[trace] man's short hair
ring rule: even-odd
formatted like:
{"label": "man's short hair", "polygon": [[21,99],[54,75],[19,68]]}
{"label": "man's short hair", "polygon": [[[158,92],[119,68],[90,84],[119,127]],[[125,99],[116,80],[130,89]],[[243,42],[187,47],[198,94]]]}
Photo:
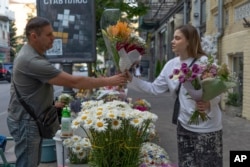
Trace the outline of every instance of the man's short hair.
{"label": "man's short hair", "polygon": [[25,30],[25,34],[27,38],[33,30],[34,31],[39,35],[41,34],[42,28],[46,26],[51,25],[50,21],[48,19],[41,17],[34,17],[30,19],[26,25]]}

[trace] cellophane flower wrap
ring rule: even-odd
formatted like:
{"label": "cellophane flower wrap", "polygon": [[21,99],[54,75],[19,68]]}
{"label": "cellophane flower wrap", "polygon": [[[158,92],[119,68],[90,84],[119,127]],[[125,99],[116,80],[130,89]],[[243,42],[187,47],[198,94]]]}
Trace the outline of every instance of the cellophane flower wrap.
{"label": "cellophane flower wrap", "polygon": [[148,133],[147,132],[149,125],[157,120],[157,115],[147,111],[143,112],[132,108],[130,104],[122,101],[116,101],[116,100],[104,103],[104,100],[90,100],[82,103],[82,109],[79,113],[77,117],[72,121],[72,128],[75,129],[80,128],[84,129],[91,142],[92,148],[89,161],[89,166],[112,167],[139,167],[139,159],[140,149],[145,138],[147,138]]}
{"label": "cellophane flower wrap", "polygon": [[[228,68],[226,64],[220,65],[215,64],[215,60],[213,56],[208,56],[208,61],[201,62],[198,64],[194,64],[190,69],[186,63],[182,64],[180,69],[174,69],[173,74],[174,75],[170,75],[170,78],[177,79],[183,84],[187,91],[189,97],[196,101],[208,101],[218,96],[229,89],[236,86],[236,78],[230,73]],[[196,109],[193,113],[189,120],[189,124],[199,124],[200,121],[206,121],[210,119],[206,113],[207,112],[200,112]]]}
{"label": "cellophane flower wrap", "polygon": [[108,51],[112,56],[113,60],[118,71],[123,72],[130,69],[132,65],[140,61],[141,56],[145,55],[146,49],[146,44],[144,40],[142,38],[135,34],[135,31],[131,28],[127,22],[123,21],[118,21],[116,25],[111,25],[106,28],[106,30],[102,30],[103,35],[106,46]]}

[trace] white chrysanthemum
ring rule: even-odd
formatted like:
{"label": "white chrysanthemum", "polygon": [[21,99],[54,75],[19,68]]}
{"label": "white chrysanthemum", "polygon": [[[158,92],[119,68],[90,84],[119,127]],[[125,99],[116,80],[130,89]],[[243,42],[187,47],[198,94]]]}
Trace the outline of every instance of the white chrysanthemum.
{"label": "white chrysanthemum", "polygon": [[89,108],[92,104],[92,102],[90,101],[86,101],[81,104],[82,110]]}
{"label": "white chrysanthemum", "polygon": [[108,105],[113,106],[115,108],[122,109],[126,109],[130,108],[129,104],[123,101],[114,100],[114,101],[109,102]]}
{"label": "white chrysanthemum", "polygon": [[122,119],[128,119],[128,115],[127,117],[128,113],[128,112],[124,110],[118,110],[117,112],[117,116]]}
{"label": "white chrysanthemum", "polygon": [[77,142],[79,142],[81,139],[81,137],[76,135],[73,135],[71,138],[74,143]]}
{"label": "white chrysanthemum", "polygon": [[112,123],[111,128],[115,130],[119,130],[120,129],[122,125],[122,121],[118,119],[113,119],[111,123]]}
{"label": "white chrysanthemum", "polygon": [[143,116],[143,119],[146,120],[150,120],[154,122],[157,122],[155,121],[159,118],[158,117],[156,114],[146,111],[145,112],[141,112]]}
{"label": "white chrysanthemum", "polygon": [[97,118],[101,118],[103,115],[103,110],[104,112],[103,107],[98,107],[96,113],[95,114]]}
{"label": "white chrysanthemum", "polygon": [[135,118],[131,120],[130,123],[132,126],[136,127],[140,127],[142,125],[143,121],[141,118]]}
{"label": "white chrysanthemum", "polygon": [[84,109],[86,110],[82,110],[78,113],[78,117],[83,114],[85,114],[89,115],[90,113],[89,109]]}
{"label": "white chrysanthemum", "polygon": [[87,157],[87,152],[86,151],[82,151],[82,152],[77,153],[77,158],[79,158],[81,160]]}
{"label": "white chrysanthemum", "polygon": [[88,109],[94,107],[94,106],[98,106],[103,104],[103,100],[97,100],[99,101],[95,100],[89,100],[91,101],[86,101],[82,103],[82,110]]}
{"label": "white chrysanthemum", "polygon": [[91,143],[89,139],[87,138],[83,138],[80,142],[84,149],[90,149],[91,147]]}
{"label": "white chrysanthemum", "polygon": [[147,111],[141,112],[141,111],[136,109],[132,109],[132,111],[130,111],[130,114],[133,115],[133,118],[137,118],[138,117],[144,119],[142,120],[146,119],[144,117],[145,113],[143,113]]}
{"label": "white chrysanthemum", "polygon": [[94,119],[90,119],[92,118],[88,119],[85,121],[84,120],[84,125],[83,125],[85,129],[90,129],[94,124]]}
{"label": "white chrysanthemum", "polygon": [[109,119],[116,119],[117,117],[117,112],[116,112],[113,110],[108,110],[106,114],[106,118]]}
{"label": "white chrysanthemum", "polygon": [[87,138],[83,138],[79,136],[75,135],[71,137],[64,140],[63,144],[66,146],[67,144],[67,147],[72,154],[68,154],[71,156],[73,155],[75,156],[80,160],[81,160],[87,157],[90,151],[91,147],[90,140]]}
{"label": "white chrysanthemum", "polygon": [[81,115],[80,113],[78,117],[81,122],[83,122],[88,119],[89,115],[88,113],[81,113]]}
{"label": "white chrysanthemum", "polygon": [[72,146],[73,143],[71,139],[69,138],[68,138],[63,141],[63,145],[68,148]]}
{"label": "white chrysanthemum", "polygon": [[93,127],[95,131],[102,132],[106,130],[108,126],[108,123],[103,119],[97,119],[94,124]]}
{"label": "white chrysanthemum", "polygon": [[140,110],[133,109],[131,109],[127,111],[127,115],[126,119],[132,119],[140,117],[139,115],[143,112],[138,111]]}
{"label": "white chrysanthemum", "polygon": [[71,124],[71,128],[74,130],[79,128],[81,124],[82,123],[78,120],[80,119],[74,119]]}
{"label": "white chrysanthemum", "polygon": [[72,147],[72,151],[75,153],[78,153],[83,152],[83,145],[79,142],[81,141],[74,143]]}

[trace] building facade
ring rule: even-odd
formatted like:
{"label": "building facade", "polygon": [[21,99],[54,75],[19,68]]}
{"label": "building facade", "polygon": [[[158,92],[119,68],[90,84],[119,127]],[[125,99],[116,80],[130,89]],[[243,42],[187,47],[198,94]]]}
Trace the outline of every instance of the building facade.
{"label": "building facade", "polygon": [[9,11],[9,1],[7,0],[1,0],[0,3],[0,62],[9,62],[10,60],[10,55],[9,38],[9,22],[12,20],[14,20],[14,11],[13,13],[10,9]]}
{"label": "building facade", "polygon": [[[175,56],[171,50],[171,41],[173,37],[174,30],[178,25],[189,23],[196,27],[199,32],[201,37],[208,35],[216,38],[217,58],[219,63],[226,63],[230,69],[230,70],[234,72],[238,78],[238,85],[231,91],[238,95],[237,100],[240,106],[242,106],[242,116],[249,120],[250,120],[250,111],[247,109],[250,108],[250,103],[247,102],[250,100],[249,91],[250,93],[250,86],[248,72],[250,72],[249,63],[250,65],[250,49],[249,45],[250,35],[250,0],[180,0],[176,0],[176,1],[165,15],[158,22],[154,24],[153,28],[143,30],[147,32],[150,43],[150,54],[149,56],[151,60],[150,64],[151,68],[151,75],[150,80],[154,80],[154,71],[157,60],[169,60]],[[222,104],[224,110],[225,102],[227,97],[225,95]]]}
{"label": "building facade", "polygon": [[13,11],[15,11],[14,15],[15,17],[15,23],[17,30],[16,35],[19,36],[24,35],[24,29],[28,19],[30,18],[28,17],[36,16],[36,5],[35,3],[31,1],[27,1],[23,0],[24,1],[18,0],[9,0],[9,8]]}
{"label": "building facade", "polygon": [[219,34],[218,43],[218,55],[219,62],[228,64],[230,68],[237,76],[239,81],[236,88],[232,91],[239,95],[238,100],[242,108],[242,116],[249,120],[250,120],[250,106],[249,102],[250,98],[249,94],[250,92],[250,86],[248,72],[250,72],[250,69],[248,65],[250,65],[250,59],[248,55],[250,55],[249,41],[250,39],[250,1],[246,0],[222,0],[218,1],[212,0],[207,2],[206,12],[207,10],[206,34],[216,35]]}

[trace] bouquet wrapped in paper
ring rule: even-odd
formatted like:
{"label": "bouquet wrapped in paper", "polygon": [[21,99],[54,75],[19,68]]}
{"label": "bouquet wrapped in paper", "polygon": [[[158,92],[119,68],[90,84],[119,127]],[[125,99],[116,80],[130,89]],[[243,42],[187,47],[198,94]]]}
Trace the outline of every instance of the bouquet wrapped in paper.
{"label": "bouquet wrapped in paper", "polygon": [[145,54],[146,46],[145,41],[137,35],[135,33],[132,28],[131,28],[127,22],[119,21],[114,25],[111,25],[106,28],[106,30],[102,30],[102,31],[107,49],[110,55],[112,55],[113,60],[118,71],[123,72],[130,69],[133,65],[139,62],[141,57]]}
{"label": "bouquet wrapped in paper", "polygon": [[130,69],[132,65],[140,61],[140,54],[137,50],[133,50],[129,52],[125,52],[127,51],[123,48],[118,51],[118,53],[120,58],[119,61],[119,67],[121,72],[125,71],[126,69]]}
{"label": "bouquet wrapped in paper", "polygon": [[[202,98],[205,102],[206,101],[210,100],[226,91],[231,88],[235,87],[236,86],[236,82],[228,81],[224,81],[218,78],[209,78],[202,80],[201,85],[202,83],[203,90],[203,94]],[[211,91],[212,90],[214,91]]]}
{"label": "bouquet wrapped in paper", "polygon": [[[179,80],[187,90],[188,94],[193,100],[198,101],[208,101],[218,96],[229,89],[235,87],[236,85],[236,80],[234,76],[230,74],[226,64],[219,66],[213,63],[214,62],[212,57],[209,57],[209,61],[207,63],[199,65],[195,63],[190,69],[186,63],[183,63],[180,69],[175,69],[173,73],[174,74],[169,77],[172,78],[177,77]],[[200,112],[197,110],[195,110],[189,121],[190,124],[199,124],[199,118],[203,121],[208,121],[206,120],[211,119],[208,116],[205,112]]]}

